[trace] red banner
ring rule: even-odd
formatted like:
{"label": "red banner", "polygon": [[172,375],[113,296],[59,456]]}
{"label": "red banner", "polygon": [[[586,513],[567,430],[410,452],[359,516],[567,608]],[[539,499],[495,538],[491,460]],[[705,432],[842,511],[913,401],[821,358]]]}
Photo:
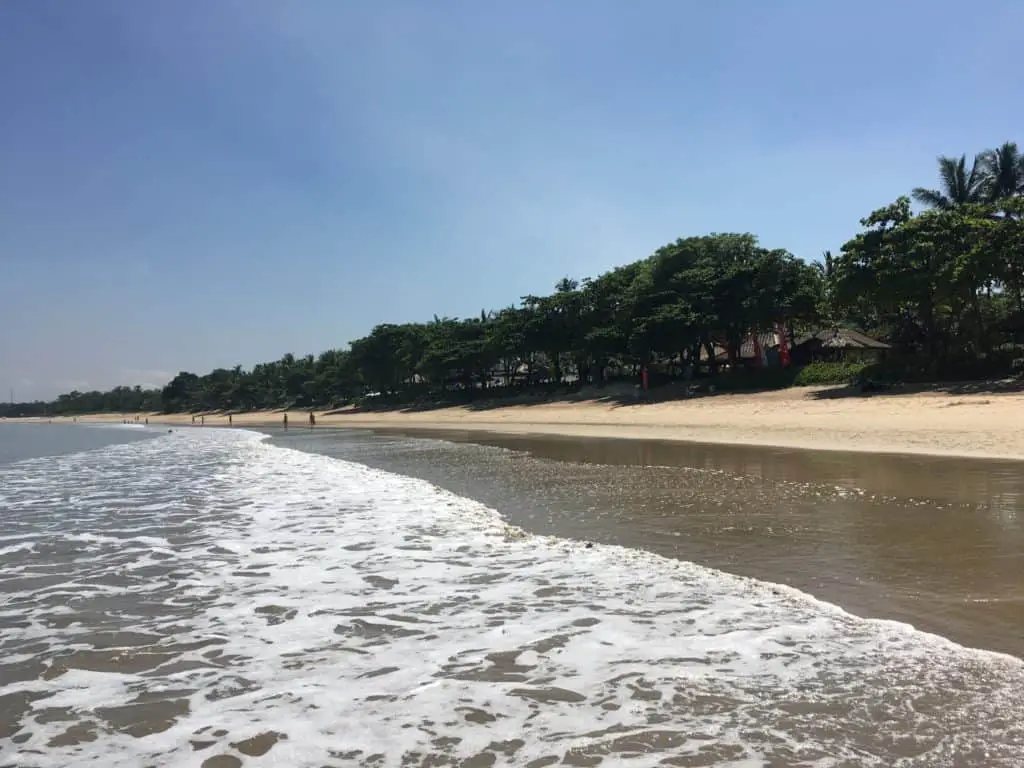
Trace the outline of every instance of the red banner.
{"label": "red banner", "polygon": [[791,362],[791,358],[788,340],[783,324],[779,323],[777,327],[777,333],[779,341],[779,353],[780,363],[782,367],[788,367]]}

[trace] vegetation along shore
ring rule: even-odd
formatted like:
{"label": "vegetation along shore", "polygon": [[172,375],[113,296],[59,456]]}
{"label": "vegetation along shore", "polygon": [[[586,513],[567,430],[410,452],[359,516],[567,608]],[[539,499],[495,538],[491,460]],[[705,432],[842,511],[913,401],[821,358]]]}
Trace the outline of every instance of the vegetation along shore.
{"label": "vegetation along shore", "polygon": [[[835,253],[807,262],[779,247],[766,247],[752,234],[715,234],[677,239],[646,257],[592,278],[561,280],[550,295],[524,296],[518,304],[465,319],[436,317],[424,323],[382,324],[345,347],[299,358],[292,354],[250,367],[219,368],[204,375],[182,372],[161,389],[122,386],[106,392],[69,392],[52,401],[0,405],[0,418],[139,412],[174,414],[213,412],[240,414],[290,409],[330,413],[356,426],[396,421],[440,424],[451,420],[492,429],[503,422],[533,425],[568,423],[659,429],[688,427],[691,439],[714,439],[741,425],[750,438],[761,421],[762,434],[799,430],[798,411],[831,427],[836,440],[858,446],[841,419],[861,419],[859,433],[871,427],[839,398],[801,391],[785,397],[707,398],[712,393],[781,389],[796,385],[859,384],[859,391],[894,391],[894,400],[924,402],[930,410],[954,390],[921,398],[894,387],[930,381],[1003,380],[989,395],[975,395],[970,417],[947,408],[929,429],[958,424],[949,434],[967,436],[969,421],[1000,434],[1021,427],[1015,383],[1024,360],[1024,162],[1016,144],[1009,142],[974,157],[939,157],[939,189],[918,188],[861,218],[861,229]],[[1024,455],[1024,446],[994,444],[975,428],[962,453]],[[993,413],[995,398],[1005,398],[1006,411],[990,418],[977,415],[986,408]],[[671,408],[688,408],[687,415],[670,414]],[[772,425],[758,407],[771,412]]]}

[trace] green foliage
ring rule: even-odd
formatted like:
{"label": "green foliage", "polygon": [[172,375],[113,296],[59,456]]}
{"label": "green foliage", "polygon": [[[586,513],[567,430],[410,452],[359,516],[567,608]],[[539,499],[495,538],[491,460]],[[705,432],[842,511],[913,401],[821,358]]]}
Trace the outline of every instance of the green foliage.
{"label": "green foliage", "polygon": [[865,362],[815,362],[802,367],[797,372],[793,380],[794,386],[834,385],[853,384],[858,382],[862,376],[871,366]]}
{"label": "green foliage", "polygon": [[938,158],[939,171],[942,184],[942,190],[934,190],[916,187],[912,192],[914,199],[926,207],[943,210],[947,210],[957,206],[981,202],[986,196],[987,179],[984,167],[985,157],[984,153],[975,157],[971,165],[967,166],[966,154],[958,158],[942,156]]}
{"label": "green foliage", "polygon": [[111,412],[148,412],[157,410],[161,407],[160,390],[135,387],[118,386],[106,392],[94,391],[85,392],[75,391],[60,395],[54,402],[0,403],[0,418],[55,416]]}
{"label": "green foliage", "polygon": [[802,331],[842,325],[860,329],[893,345],[887,371],[907,379],[1007,374],[1024,355],[1024,162],[1016,144],[1008,142],[967,162],[967,156],[939,158],[940,189],[915,188],[910,195],[927,209],[915,216],[907,196],[862,218],[862,229],[835,255],[827,251],[821,264],[808,264],[782,249],[765,249],[752,234],[727,233],[677,239],[648,256],[593,278],[560,280],[551,295],[523,297],[518,305],[464,319],[436,317],[427,323],[380,324],[345,348],[299,358],[291,354],[250,368],[220,368],[202,376],[182,371],[159,392],[120,387],[107,393],[70,393],[53,402],[0,407],[0,414],[155,410],[184,411],[330,407],[353,403],[389,405],[564,392],[619,379],[637,380],[646,367],[655,386],[692,374],[716,376],[723,361],[730,373],[715,380],[719,390],[849,382],[863,367],[850,363],[816,363],[800,369],[745,371],[740,348],[750,334],[785,326],[790,336]]}
{"label": "green foliage", "polygon": [[[1020,342],[1022,329],[1015,318],[1024,314],[1024,199],[1015,196],[990,203],[961,204],[911,217],[906,197],[862,220],[866,230],[846,243],[834,263],[828,287],[837,317],[890,340],[911,369],[924,366],[924,376],[957,379],[968,370],[996,375],[1001,371],[996,349]],[[979,367],[980,360],[991,361]]]}

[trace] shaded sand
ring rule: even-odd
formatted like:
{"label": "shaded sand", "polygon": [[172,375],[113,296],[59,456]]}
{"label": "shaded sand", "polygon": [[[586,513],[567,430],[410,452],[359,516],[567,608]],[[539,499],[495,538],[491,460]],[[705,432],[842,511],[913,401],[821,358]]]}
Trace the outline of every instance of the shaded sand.
{"label": "shaded sand", "polygon": [[[812,449],[925,454],[1024,459],[1024,393],[950,394],[942,391],[858,396],[837,388],[811,387],[750,394],[723,394],[657,403],[618,404],[599,401],[559,401],[499,407],[456,407],[414,411],[362,412],[347,410],[316,414],[317,426],[438,431],[478,431],[495,433],[657,439]],[[282,412],[255,412],[233,415],[233,426],[281,426]],[[149,415],[151,423],[191,424],[191,415]],[[308,428],[308,411],[290,411],[289,421],[291,428]],[[206,426],[227,426],[227,415],[206,414]],[[121,416],[80,417],[80,421],[121,421]]]}

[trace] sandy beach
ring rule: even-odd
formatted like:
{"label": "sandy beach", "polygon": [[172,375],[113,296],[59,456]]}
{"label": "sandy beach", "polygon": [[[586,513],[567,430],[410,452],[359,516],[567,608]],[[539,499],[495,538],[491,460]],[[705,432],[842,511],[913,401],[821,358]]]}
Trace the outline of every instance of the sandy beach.
{"label": "sandy beach", "polygon": [[[810,387],[749,394],[723,394],[657,403],[616,404],[599,401],[559,401],[497,407],[455,407],[413,411],[362,412],[345,409],[316,415],[317,427],[339,427],[444,431],[476,431],[497,433],[671,440],[811,449],[1024,459],[1024,392],[957,394],[945,389],[860,396],[838,388]],[[281,426],[284,414],[264,411],[233,415],[233,426]],[[151,423],[192,424],[191,415],[148,415]],[[291,428],[307,428],[309,412],[294,410],[288,413]],[[217,413],[203,416],[206,426],[227,426],[228,416]],[[80,417],[80,421],[117,421],[135,414]]]}
{"label": "sandy beach", "polygon": [[[0,424],[0,447],[22,452],[26,460],[0,461],[0,592],[8,607],[2,623],[0,764],[25,766],[179,764],[212,766],[475,765],[479,766],[809,764],[1019,767],[1024,748],[1023,529],[1018,514],[1024,486],[1020,463],[632,440],[452,433],[450,442],[334,428],[274,430],[266,441],[244,429],[158,426],[144,429],[57,424]],[[880,492],[872,477],[879,464],[900,479]]]}

